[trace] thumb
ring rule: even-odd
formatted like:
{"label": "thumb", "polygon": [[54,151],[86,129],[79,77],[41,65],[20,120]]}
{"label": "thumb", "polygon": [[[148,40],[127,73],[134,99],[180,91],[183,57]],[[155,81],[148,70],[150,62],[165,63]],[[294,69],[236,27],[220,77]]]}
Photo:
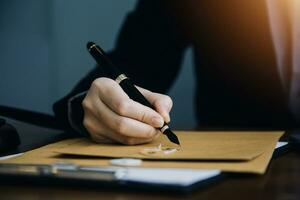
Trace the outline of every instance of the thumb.
{"label": "thumb", "polygon": [[157,112],[163,117],[165,122],[169,123],[170,121],[170,116],[169,114],[172,108],[173,104],[172,99],[168,96],[163,94],[155,93],[145,89],[138,87],[137,87],[140,91],[154,107]]}

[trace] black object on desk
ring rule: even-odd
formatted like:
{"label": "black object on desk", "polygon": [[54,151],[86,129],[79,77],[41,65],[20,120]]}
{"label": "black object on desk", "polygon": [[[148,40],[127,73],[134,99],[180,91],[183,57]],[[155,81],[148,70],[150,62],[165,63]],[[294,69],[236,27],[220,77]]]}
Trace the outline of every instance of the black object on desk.
{"label": "black object on desk", "polygon": [[68,134],[68,132],[65,132],[63,128],[54,116],[38,112],[7,106],[0,105],[0,156],[4,156],[18,153],[34,149],[47,144],[72,136],[72,134]]}
{"label": "black object on desk", "polygon": [[20,145],[20,139],[16,129],[12,126],[9,123],[8,125],[4,119],[0,119],[0,153],[15,149],[16,148]]}

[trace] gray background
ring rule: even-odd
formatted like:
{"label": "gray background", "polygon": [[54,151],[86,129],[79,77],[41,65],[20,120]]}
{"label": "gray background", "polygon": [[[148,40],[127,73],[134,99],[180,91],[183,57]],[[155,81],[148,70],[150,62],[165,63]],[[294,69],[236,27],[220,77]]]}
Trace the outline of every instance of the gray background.
{"label": "gray background", "polygon": [[[1,0],[0,6],[0,104],[39,111],[52,114],[52,104],[71,90],[75,83],[89,71],[94,65],[94,61],[88,54],[85,48],[86,42],[90,40],[98,41],[102,45],[104,49],[109,50],[113,48],[116,37],[126,14],[135,8],[136,0],[124,0],[120,1],[112,0],[24,0]],[[194,95],[194,82],[192,56],[192,51],[188,48],[183,64],[182,70],[173,87],[169,94],[173,99],[175,105],[171,114],[172,120],[172,125],[176,128],[187,128],[195,126],[194,107],[193,103]]]}

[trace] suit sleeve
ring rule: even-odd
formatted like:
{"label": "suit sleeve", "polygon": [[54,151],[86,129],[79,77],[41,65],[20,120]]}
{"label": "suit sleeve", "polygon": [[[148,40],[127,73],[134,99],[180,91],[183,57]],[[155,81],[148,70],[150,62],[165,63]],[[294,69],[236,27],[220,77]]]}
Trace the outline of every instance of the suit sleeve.
{"label": "suit sleeve", "polygon": [[[134,11],[127,16],[121,29],[114,49],[109,55],[112,60],[120,69],[120,70],[128,75],[136,85],[146,88],[155,92],[166,93],[171,86],[178,72],[180,67],[184,49],[187,44],[184,38],[177,29],[175,22],[170,16],[166,10],[167,1],[159,0],[140,0]],[[91,72],[80,81],[68,95],[54,104],[53,109],[56,117],[60,124],[65,128],[74,131],[80,135],[88,133],[82,125],[84,113],[81,104],[86,92],[94,79],[105,76],[105,72],[101,71],[101,67],[96,67]]]}

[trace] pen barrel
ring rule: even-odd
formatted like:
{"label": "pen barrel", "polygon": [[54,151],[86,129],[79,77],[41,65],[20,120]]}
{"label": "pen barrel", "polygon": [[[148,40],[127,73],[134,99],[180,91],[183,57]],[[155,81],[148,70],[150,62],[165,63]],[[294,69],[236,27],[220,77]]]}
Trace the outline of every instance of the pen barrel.
{"label": "pen barrel", "polygon": [[153,105],[148,101],[134,85],[134,84],[131,83],[130,79],[126,79],[122,81],[119,84],[124,91],[130,98],[131,99],[142,104],[143,105],[151,108],[154,109]]}
{"label": "pen barrel", "polygon": [[[117,67],[115,67],[106,54],[102,49],[93,42],[88,42],[87,47],[91,55],[92,55],[99,65],[103,67],[108,74],[110,78],[111,78],[117,82],[123,90],[129,97],[131,99],[143,105],[153,109],[154,111],[155,109],[154,107],[143,95],[134,85],[127,76],[119,71]],[[167,123],[163,123],[165,124],[160,128],[159,129],[162,133],[166,135],[170,141],[179,145],[180,145],[180,143],[177,137],[170,129]]]}
{"label": "pen barrel", "polygon": [[[142,104],[143,105],[151,108],[154,110],[155,110],[154,106],[143,96],[143,94],[133,85],[129,78],[122,80],[119,84],[123,90],[130,98],[131,99]],[[158,129],[164,134],[166,134],[166,130],[170,128],[169,127],[167,123],[165,121],[163,125],[161,128]]]}
{"label": "pen barrel", "polygon": [[104,70],[106,73],[110,78],[115,80],[121,73],[112,63],[109,59],[105,52],[98,46],[95,43],[94,46],[88,49],[93,58],[95,59],[99,66],[103,67],[106,70]]}

